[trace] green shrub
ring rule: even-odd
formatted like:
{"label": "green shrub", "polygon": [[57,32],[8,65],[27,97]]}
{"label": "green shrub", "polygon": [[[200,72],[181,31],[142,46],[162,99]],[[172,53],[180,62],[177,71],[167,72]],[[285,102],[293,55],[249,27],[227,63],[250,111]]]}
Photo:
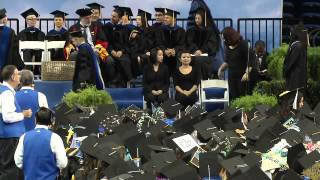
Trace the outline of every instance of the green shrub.
{"label": "green shrub", "polygon": [[236,108],[245,108],[243,109],[247,112],[251,110],[257,105],[264,104],[264,105],[275,106],[277,103],[277,98],[274,96],[270,96],[254,92],[253,95],[249,96],[245,96],[238,98],[231,102],[231,107]]}
{"label": "green shrub", "polygon": [[315,81],[311,79],[309,79],[307,84],[307,88],[305,92],[305,100],[313,109],[320,101],[320,83],[319,81]]}
{"label": "green shrub", "polygon": [[79,91],[80,92],[74,92],[72,91],[64,95],[63,99],[62,101],[66,103],[69,107],[73,107],[76,104],[78,104],[85,107],[94,107],[98,105],[108,104],[112,104],[112,99],[111,97],[106,91],[102,90],[97,90],[96,87],[92,86],[89,87],[84,89]]}
{"label": "green shrub", "polygon": [[262,81],[258,83],[257,84],[254,89],[254,92],[271,96],[274,95],[276,96],[280,94],[285,91],[285,81],[283,80],[273,80],[271,81]]}
{"label": "green shrub", "polygon": [[308,58],[307,56],[308,64],[308,77],[315,81],[319,81],[320,79],[320,47],[309,47],[308,50]]}
{"label": "green shrub", "polygon": [[283,65],[285,57],[287,53],[288,49],[289,46],[286,44],[281,44],[283,45],[278,48],[273,50],[271,54],[269,55],[267,59],[268,67],[268,75],[274,80],[282,80],[283,78]]}

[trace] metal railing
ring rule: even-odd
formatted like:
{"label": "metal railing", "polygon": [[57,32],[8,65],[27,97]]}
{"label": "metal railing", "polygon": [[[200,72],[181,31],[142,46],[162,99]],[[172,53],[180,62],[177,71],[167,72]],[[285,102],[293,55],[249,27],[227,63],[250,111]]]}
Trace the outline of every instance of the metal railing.
{"label": "metal railing", "polygon": [[[246,39],[253,43],[254,43],[258,40],[263,40],[266,44],[267,49],[272,49],[281,45],[282,41],[282,18],[239,18],[237,24],[237,29],[243,36]],[[272,45],[268,44],[269,40],[270,37],[271,39]],[[278,35],[278,37],[275,36]]]}
{"label": "metal railing", "polygon": [[19,19],[15,18],[8,18],[8,26],[14,30],[15,30],[16,33],[19,33]]}

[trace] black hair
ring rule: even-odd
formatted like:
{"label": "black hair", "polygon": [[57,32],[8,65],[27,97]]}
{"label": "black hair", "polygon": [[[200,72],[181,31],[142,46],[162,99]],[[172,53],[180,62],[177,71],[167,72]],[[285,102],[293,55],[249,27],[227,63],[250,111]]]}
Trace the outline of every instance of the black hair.
{"label": "black hair", "polygon": [[187,53],[191,54],[190,53],[190,51],[186,49],[181,49],[180,51],[179,49],[178,58],[181,59],[182,54]]}
{"label": "black hair", "polygon": [[35,115],[37,124],[44,125],[52,125],[54,121],[54,115],[53,111],[52,111],[49,109],[45,107],[40,107],[38,111]]}
{"label": "black hair", "polygon": [[152,64],[156,64],[157,62],[157,54],[160,49],[163,53],[163,49],[159,48],[161,47],[157,47],[153,49],[152,49],[150,53],[150,63]]}
{"label": "black hair", "polygon": [[8,65],[3,68],[1,73],[3,81],[9,81],[13,75],[15,70],[17,69],[16,66],[12,65]]}

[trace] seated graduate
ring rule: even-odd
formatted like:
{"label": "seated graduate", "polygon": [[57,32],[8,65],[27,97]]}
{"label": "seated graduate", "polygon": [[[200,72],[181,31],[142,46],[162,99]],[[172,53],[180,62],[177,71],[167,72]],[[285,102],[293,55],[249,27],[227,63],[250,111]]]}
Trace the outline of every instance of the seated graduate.
{"label": "seated graduate", "polygon": [[159,48],[156,48],[151,51],[150,61],[151,63],[147,65],[144,69],[143,76],[143,89],[144,97],[147,103],[147,108],[150,109],[152,108],[151,104],[155,105],[155,106],[160,104],[168,99],[168,91],[170,82],[169,79],[169,74],[168,67],[164,64],[163,63],[163,50]]}
{"label": "seated graduate", "polygon": [[66,167],[68,162],[63,142],[60,136],[48,129],[54,124],[54,114],[51,110],[44,107],[41,107],[35,115],[37,124],[36,128],[34,130],[27,132],[20,137],[18,145],[14,155],[14,158],[16,166],[23,170],[25,180],[46,179],[57,179],[58,175],[60,174],[60,170]]}
{"label": "seated graduate", "polygon": [[[54,29],[51,30],[47,33],[46,38],[49,41],[66,41],[68,37],[68,33],[66,28],[64,28],[65,20],[65,18],[68,14],[64,12],[57,10],[56,11],[49,13],[53,15],[54,15]],[[55,61],[56,60],[60,61],[65,60],[65,56],[64,53],[63,48],[61,49],[50,49],[51,61]]]}
{"label": "seated graduate", "polygon": [[[165,10],[165,8],[154,8],[155,10],[155,21],[149,29],[149,34],[148,32],[149,39],[151,44],[149,50],[150,50],[157,47],[156,42],[156,34],[159,33],[159,32],[164,24]],[[149,51],[147,53],[150,57],[150,51]],[[150,17],[151,19],[151,16]]]}
{"label": "seated graduate", "polygon": [[111,22],[105,24],[103,28],[106,36],[108,37],[109,45],[108,50],[111,54],[111,55],[115,62],[115,66],[113,71],[113,75],[108,77],[108,81],[113,85],[120,87],[126,87],[126,83],[131,80],[132,80],[133,76],[132,74],[130,58],[128,52],[126,51],[127,49],[129,39],[130,31],[121,24],[121,19],[124,15],[124,11],[118,6],[113,6],[116,8],[112,11],[111,18]]}
{"label": "seated graduate", "polygon": [[[39,15],[32,7],[21,14],[26,20],[27,26],[27,28],[23,30],[19,33],[18,38],[21,41],[44,41],[45,39],[45,35],[41,30],[36,27]],[[23,60],[26,62],[31,62],[34,55],[35,58],[35,62],[41,62],[42,52],[41,50],[24,50],[23,53]],[[35,75],[39,75],[40,73],[40,66],[34,66],[36,67],[28,68],[33,71]]]}
{"label": "seated graduate", "polygon": [[73,91],[76,91],[80,89],[84,88],[88,85],[95,85],[97,89],[101,89],[100,90],[104,89],[104,82],[101,75],[99,64],[99,58],[94,52],[90,45],[91,44],[86,43],[83,35],[81,30],[79,31],[70,32],[71,39],[73,44],[77,47],[78,52],[76,56],[76,60],[75,71],[73,79]]}
{"label": "seated graduate", "polygon": [[101,10],[102,8],[106,8],[104,6],[98,3],[89,3],[91,4],[86,4],[86,6],[90,7],[90,8],[92,11],[92,24],[95,26],[100,26],[97,28],[101,28],[103,25],[103,24],[101,20],[102,15]]}
{"label": "seated graduate", "polygon": [[206,11],[201,7],[196,10],[194,22],[195,22],[194,26],[187,30],[186,42],[188,50],[192,53],[195,62],[195,67],[200,68],[201,72],[201,79],[208,79],[212,76],[211,70],[212,72],[212,64],[217,51],[218,45],[219,40],[216,38],[220,35],[215,33],[215,25],[211,17],[210,12]]}
{"label": "seated graduate", "polygon": [[158,34],[157,32],[156,35],[156,45],[164,49],[164,63],[168,66],[170,74],[171,75],[172,75],[177,67],[177,58],[176,56],[179,50],[184,48],[185,42],[185,30],[177,25],[176,24],[176,18],[180,13],[176,11],[168,9],[166,9],[165,19],[164,24]]}
{"label": "seated graduate", "polygon": [[150,40],[150,36],[148,20],[152,19],[151,18],[151,14],[140,9],[139,8],[138,13],[136,20],[137,26],[137,27],[132,30],[130,34],[129,41],[128,51],[130,54],[132,69],[134,77],[141,75],[144,67],[148,62],[149,58],[149,56],[147,56],[146,51],[150,51],[152,49],[148,49],[152,46],[152,42]]}
{"label": "seated graduate", "polygon": [[179,52],[179,59],[181,64],[178,69],[177,68],[173,76],[174,80],[174,84],[176,92],[175,99],[184,106],[184,108],[188,106],[188,105],[192,105],[198,100],[197,91],[198,86],[200,82],[200,79],[198,70],[190,65],[191,61],[191,55],[189,51],[187,50],[183,50]]}

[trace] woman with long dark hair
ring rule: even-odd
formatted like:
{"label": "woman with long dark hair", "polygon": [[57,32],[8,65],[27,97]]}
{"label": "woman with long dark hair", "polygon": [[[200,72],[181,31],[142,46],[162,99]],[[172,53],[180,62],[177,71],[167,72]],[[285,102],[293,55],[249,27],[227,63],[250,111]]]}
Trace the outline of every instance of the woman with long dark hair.
{"label": "woman with long dark hair", "polygon": [[188,50],[181,50],[179,54],[180,66],[175,72],[173,78],[174,76],[174,84],[176,92],[175,99],[184,106],[184,108],[188,106],[188,105],[192,105],[196,102],[198,98],[197,93],[197,89],[200,82],[200,80],[199,73],[197,69],[191,66],[191,55]]}
{"label": "woman with long dark hair", "polygon": [[169,72],[168,67],[164,64],[163,63],[163,50],[159,48],[154,48],[156,49],[151,50],[150,60],[150,64],[146,65],[143,72],[143,89],[144,97],[147,103],[147,107],[151,110],[151,104],[155,104],[153,105],[159,104],[163,102],[168,99],[168,91],[170,82],[169,79]]}
{"label": "woman with long dark hair", "polygon": [[195,25],[187,30],[187,36],[186,41],[187,47],[194,57],[195,65],[198,68],[200,68],[201,74],[201,79],[209,79],[211,76],[212,63],[218,49],[218,44],[219,40],[217,38],[218,36],[213,28],[214,24],[211,18],[208,19],[206,11],[201,8],[197,8],[195,16]]}
{"label": "woman with long dark hair", "polygon": [[228,67],[228,74],[229,96],[230,100],[233,100],[239,97],[247,94],[249,89],[249,74],[252,70],[251,66],[252,54],[253,54],[249,46],[248,41],[244,40],[236,30],[231,27],[228,27],[223,30],[223,36],[225,44],[225,61],[220,67],[218,73],[219,78],[222,78],[224,72]]}

